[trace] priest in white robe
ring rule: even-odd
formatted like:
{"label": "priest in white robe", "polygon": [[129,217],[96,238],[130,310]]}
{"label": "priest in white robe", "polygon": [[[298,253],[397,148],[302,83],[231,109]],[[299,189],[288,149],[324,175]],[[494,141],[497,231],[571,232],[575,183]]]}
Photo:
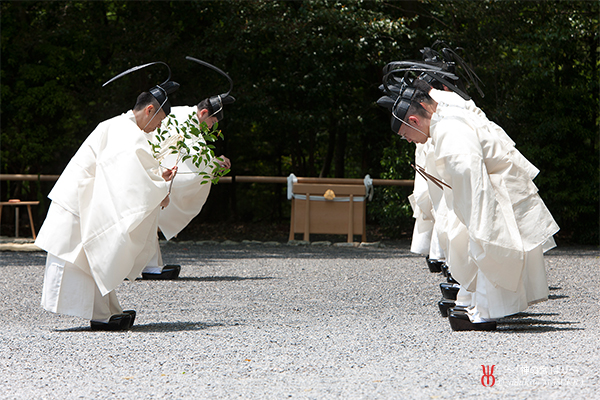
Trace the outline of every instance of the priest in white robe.
{"label": "priest in white robe", "polygon": [[419,143],[431,143],[433,151],[428,154],[425,168],[435,179],[448,185],[442,189],[431,180],[429,184],[429,191],[434,209],[447,208],[443,221],[436,220],[435,226],[454,278],[473,294],[466,324],[462,315],[451,315],[453,329],[480,329],[484,327],[495,327],[495,319],[525,310],[529,304],[547,299],[548,291],[542,252],[554,246],[553,236],[559,228],[539,196],[532,180],[538,171],[514,148],[514,144],[500,127],[490,121],[472,104],[462,104],[450,93],[431,90],[431,97],[424,93],[416,97],[405,116],[398,133],[409,141]]}
{"label": "priest in white robe", "polygon": [[[185,228],[200,212],[208,197],[212,185],[211,180],[218,169],[231,169],[231,161],[223,155],[208,160],[198,167],[189,159],[179,162],[179,154],[170,153],[160,159],[161,167],[169,169],[177,165],[178,171],[170,189],[170,206],[160,210],[158,226],[166,239],[170,240]],[[235,99],[231,96],[227,96],[224,100],[217,97],[205,99],[195,106],[185,106],[173,107],[171,113],[163,122],[163,129],[167,130],[170,137],[178,135],[176,127],[182,127],[187,120],[199,129],[201,124],[205,123],[208,129],[223,118],[223,104],[230,104]],[[179,275],[180,265],[164,265],[157,236],[156,238],[156,252],[142,272],[143,279],[154,280],[161,280],[176,279]],[[196,139],[186,139],[186,144],[191,147]],[[153,133],[147,135],[150,141],[157,142]],[[199,137],[201,144],[205,144],[203,138]]]}
{"label": "priest in white robe", "polygon": [[48,252],[41,303],[43,308],[49,311],[92,320],[92,329],[113,330],[129,329],[133,325],[135,311],[122,311],[114,291],[125,278],[134,280],[156,252],[155,238],[160,207],[168,206],[168,185],[176,170],[161,171],[145,135],[158,127],[170,108],[166,96],[180,85],[169,91],[161,89],[142,93],[133,109],[129,112],[100,123],[85,141],[64,170],[49,196],[52,202],[36,241],[37,246]]}

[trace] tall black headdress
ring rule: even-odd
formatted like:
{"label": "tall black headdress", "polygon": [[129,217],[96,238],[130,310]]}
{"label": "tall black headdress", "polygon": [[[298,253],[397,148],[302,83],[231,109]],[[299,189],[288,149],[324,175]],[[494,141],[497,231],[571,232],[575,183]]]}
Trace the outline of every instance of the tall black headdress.
{"label": "tall black headdress", "polygon": [[[377,104],[388,109],[392,114],[391,127],[396,134],[401,126],[417,90],[415,86],[419,86],[417,81],[421,80],[434,87],[440,89],[446,87],[459,95],[466,100],[470,100],[470,96],[466,93],[464,81],[468,82],[474,86],[483,98],[484,95],[477,82],[482,82],[465,61],[458,55],[456,51],[449,48],[442,41],[436,41],[432,46],[422,49],[423,62],[411,61],[398,61],[388,63],[383,69],[383,83],[379,87],[385,94],[378,100]],[[461,72],[460,77],[457,72],[457,65]],[[438,47],[443,47],[438,51]]]}
{"label": "tall black headdress", "polygon": [[[453,83],[455,88],[459,88],[459,92],[453,88],[448,86],[449,88],[457,93],[466,100],[470,99],[466,93],[465,85],[470,84],[475,87],[481,97],[485,96],[479,85],[481,80],[463,58],[459,56],[457,52],[459,51],[464,53],[464,49],[461,48],[451,49],[443,42],[439,40],[433,43],[432,47],[426,47],[420,51],[423,55],[423,62],[427,64],[439,67],[443,70],[457,75],[457,79]],[[419,77],[437,89],[443,89],[442,85],[446,85],[443,82],[439,81],[435,75],[427,75],[425,74]]]}
{"label": "tall black headdress", "polygon": [[227,104],[232,104],[235,100],[235,98],[229,94],[233,87],[233,82],[229,75],[220,69],[213,65],[201,60],[197,59],[193,57],[187,56],[186,59],[207,67],[217,72],[226,77],[230,84],[228,91],[222,94],[209,97],[208,100],[211,107],[213,111],[213,115],[217,118],[218,121],[221,121],[223,117],[223,106]]}
{"label": "tall black headdress", "polygon": [[130,73],[152,65],[159,64],[165,65],[168,70],[168,78],[164,82],[149,89],[149,91],[158,102],[164,111],[166,115],[169,115],[171,111],[171,105],[169,101],[168,96],[177,90],[180,86],[179,84],[171,80],[171,71],[168,65],[163,62],[159,61],[157,62],[153,62],[146,64],[133,67],[117,75],[102,85],[103,87],[117,79]]}
{"label": "tall black headdress", "polygon": [[394,133],[398,133],[401,126],[405,121],[406,114],[418,89],[415,86],[416,81],[424,74],[427,76],[433,76],[444,84],[450,87],[456,87],[452,82],[459,78],[452,73],[444,70],[440,67],[422,63],[410,61],[399,61],[387,64],[383,69],[383,82],[379,88],[383,91],[385,95],[378,99],[377,104],[387,109],[392,113],[391,122],[391,128]]}

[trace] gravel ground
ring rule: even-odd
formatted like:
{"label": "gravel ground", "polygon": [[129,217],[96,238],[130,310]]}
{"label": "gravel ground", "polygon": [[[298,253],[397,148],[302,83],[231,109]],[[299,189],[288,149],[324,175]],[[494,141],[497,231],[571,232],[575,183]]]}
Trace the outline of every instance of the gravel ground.
{"label": "gravel ground", "polygon": [[[45,259],[44,252],[5,251],[0,253],[0,398],[15,399],[222,399],[446,399],[493,398],[526,399],[599,399],[600,340],[600,273],[598,248],[558,248],[546,254],[550,300],[530,307],[525,313],[501,320],[497,332],[452,332],[447,319],[441,317],[437,308],[443,276],[429,272],[423,257],[410,254],[407,243],[395,243],[382,248],[363,248],[261,244],[203,244],[186,242],[162,244],[165,262],[182,264],[180,280],[124,282],[117,290],[122,307],[137,310],[136,325],[128,332],[92,332],[86,320],[47,313],[39,307]],[[494,365],[493,378],[482,382],[483,368]]]}

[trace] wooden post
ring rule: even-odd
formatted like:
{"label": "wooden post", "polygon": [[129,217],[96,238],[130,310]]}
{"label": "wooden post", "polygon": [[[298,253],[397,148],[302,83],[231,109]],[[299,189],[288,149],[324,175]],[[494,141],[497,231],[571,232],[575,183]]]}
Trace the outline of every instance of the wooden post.
{"label": "wooden post", "polygon": [[306,193],[306,197],[305,222],[304,232],[303,239],[305,241],[309,241],[309,237],[310,219],[310,193]]}
{"label": "wooden post", "polygon": [[362,242],[366,242],[366,202],[367,200],[365,195],[365,199],[362,204],[363,210],[363,216],[362,221],[363,219],[362,230]]}
{"label": "wooden post", "polygon": [[294,240],[295,236],[295,204],[296,200],[293,196],[291,202],[291,215],[290,228],[289,241]]}
{"label": "wooden post", "polygon": [[15,237],[18,238],[19,236],[19,213],[18,211],[19,209],[17,205],[15,208]]}
{"label": "wooden post", "polygon": [[352,244],[353,240],[353,227],[354,223],[353,218],[354,218],[353,201],[353,194],[349,194],[349,216],[348,220],[349,220],[348,235],[347,242]]}
{"label": "wooden post", "polygon": [[31,205],[27,204],[27,208],[29,217],[31,230],[32,232],[32,236],[35,241],[36,237],[34,226],[31,209]]}

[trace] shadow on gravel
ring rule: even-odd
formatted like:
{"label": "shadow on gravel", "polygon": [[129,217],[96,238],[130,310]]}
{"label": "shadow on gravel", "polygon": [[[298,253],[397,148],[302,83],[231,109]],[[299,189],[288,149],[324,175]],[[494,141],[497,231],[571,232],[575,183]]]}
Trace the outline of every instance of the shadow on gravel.
{"label": "shadow on gravel", "polygon": [[[140,332],[164,332],[187,331],[192,331],[201,330],[213,327],[225,326],[225,324],[219,323],[184,322],[162,322],[158,323],[154,323],[135,325],[128,331],[118,331],[113,333]],[[55,332],[87,332],[102,333],[108,331],[91,331],[91,327],[88,326],[84,327],[79,327],[63,329],[56,329]]]}
{"label": "shadow on gravel", "polygon": [[416,254],[410,253],[409,249],[381,248],[365,248],[322,246],[285,246],[277,247],[247,246],[215,246],[211,248],[199,245],[184,247],[174,245],[160,246],[164,259],[169,259],[170,263],[181,263],[187,265],[193,265],[199,262],[206,263],[213,263],[220,260],[253,259],[317,259],[354,259],[358,258],[379,259],[385,260],[390,259],[422,258],[425,264],[425,257]]}
{"label": "shadow on gravel", "polygon": [[205,281],[209,282],[218,281],[233,281],[254,280],[260,280],[275,279],[279,279],[272,277],[250,277],[228,276],[210,276],[208,277],[179,277],[178,280],[181,281]]}
{"label": "shadow on gravel", "polygon": [[62,329],[55,329],[54,332],[90,332],[91,330],[90,326],[89,325],[85,327],[78,327]]}
{"label": "shadow on gravel", "polygon": [[[509,318],[505,318],[498,321],[498,331],[510,333],[513,332],[529,332],[533,333],[540,332],[563,331],[569,331],[584,330],[584,328],[571,327],[566,325],[578,324],[579,322],[558,321],[544,320],[532,318],[514,319],[514,317],[527,315],[530,316],[548,316],[559,315],[555,313],[542,314],[544,313],[535,314],[531,313],[521,313]],[[552,325],[560,325],[558,326],[550,326]]]}
{"label": "shadow on gravel", "polygon": [[498,322],[513,325],[529,325],[533,324],[548,325],[554,324],[561,325],[565,325],[576,324],[580,322],[557,321],[547,320],[542,320],[531,318],[526,318],[522,319],[512,319],[506,320],[502,319]]}
{"label": "shadow on gravel", "polygon": [[[548,296],[548,300],[554,300],[558,299],[569,298],[569,296],[565,295],[553,294],[551,294]],[[549,291],[553,291],[560,290],[563,288],[561,287],[554,286],[550,286],[548,287]]]}
{"label": "shadow on gravel", "polygon": [[519,313],[502,318],[502,322],[508,319],[519,318],[529,317],[548,316],[556,316],[560,314],[558,313],[536,313],[523,312]]}
{"label": "shadow on gravel", "polygon": [[225,326],[225,324],[219,323],[212,323],[190,322],[162,322],[160,323],[152,323],[140,325],[134,325],[131,329],[132,332],[164,332],[187,331],[194,331],[206,329],[214,327],[218,327]]}
{"label": "shadow on gravel", "polygon": [[554,295],[552,294],[548,296],[548,300],[554,300],[558,299],[569,298],[569,296],[565,295]]}
{"label": "shadow on gravel", "polygon": [[579,331],[584,330],[584,328],[564,327],[538,326],[517,327],[513,326],[506,326],[500,325],[497,329],[498,332],[507,333],[539,333],[543,332],[566,331]]}

